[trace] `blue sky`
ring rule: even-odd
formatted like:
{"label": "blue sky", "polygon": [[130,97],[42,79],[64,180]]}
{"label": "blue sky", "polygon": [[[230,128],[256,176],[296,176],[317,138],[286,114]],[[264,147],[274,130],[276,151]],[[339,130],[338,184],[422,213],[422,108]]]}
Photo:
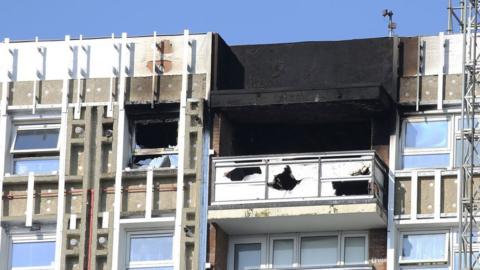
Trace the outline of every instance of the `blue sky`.
{"label": "blue sky", "polygon": [[230,44],[245,44],[287,42],[314,40],[334,40],[386,36],[387,20],[381,16],[382,9],[388,8],[394,11],[394,20],[398,25],[397,35],[407,36],[436,34],[447,29],[447,0],[265,0],[124,0],[1,0],[0,39],[8,37],[14,40],[30,40],[37,36],[41,39],[61,39],[67,34],[74,36],[81,34],[87,37],[109,36],[113,33],[126,32],[130,35],[147,35],[155,31],[166,34],[181,33],[186,27],[193,32],[218,32]]}

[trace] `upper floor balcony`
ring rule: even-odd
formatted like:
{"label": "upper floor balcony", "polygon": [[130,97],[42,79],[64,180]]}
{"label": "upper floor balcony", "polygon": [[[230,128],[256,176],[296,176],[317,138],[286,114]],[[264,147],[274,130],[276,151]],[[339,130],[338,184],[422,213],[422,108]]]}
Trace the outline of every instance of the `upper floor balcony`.
{"label": "upper floor balcony", "polygon": [[[213,158],[209,220],[218,223],[227,231],[238,232],[262,232],[258,223],[274,221],[280,217],[285,218],[282,223],[275,225],[279,232],[288,231],[290,226],[296,226],[295,231],[301,231],[303,226],[309,227],[309,221],[324,225],[324,229],[344,227],[349,230],[355,219],[355,228],[364,228],[381,227],[385,225],[386,191],[386,166],[374,151],[345,151],[305,154],[271,155],[232,157]],[[299,215],[307,222],[294,222],[290,224],[288,220],[298,219]],[[236,221],[243,220],[240,227]],[[268,232],[272,232],[271,225]]]}

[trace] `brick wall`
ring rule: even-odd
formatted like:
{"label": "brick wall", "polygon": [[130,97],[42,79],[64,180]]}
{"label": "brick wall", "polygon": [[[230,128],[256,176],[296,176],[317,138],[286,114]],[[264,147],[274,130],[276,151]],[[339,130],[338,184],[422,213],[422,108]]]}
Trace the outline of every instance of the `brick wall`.
{"label": "brick wall", "polygon": [[228,244],[228,236],[218,225],[214,223],[210,223],[209,228],[208,245],[207,258],[208,262],[210,262],[212,267],[211,270],[227,270]]}
{"label": "brick wall", "polygon": [[369,263],[374,265],[377,270],[386,270],[386,261],[387,237],[387,233],[386,229],[373,229],[369,231]]}
{"label": "brick wall", "polygon": [[222,113],[215,113],[213,121],[212,142],[212,147],[216,154],[216,156],[227,156],[233,154],[232,133],[233,129],[232,125],[228,118]]}

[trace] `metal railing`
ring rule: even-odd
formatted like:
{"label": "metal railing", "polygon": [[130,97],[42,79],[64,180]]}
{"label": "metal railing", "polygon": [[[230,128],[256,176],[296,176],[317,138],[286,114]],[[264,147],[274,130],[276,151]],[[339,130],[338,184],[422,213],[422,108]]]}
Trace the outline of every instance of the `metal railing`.
{"label": "metal railing", "polygon": [[246,268],[249,270],[375,270],[375,266],[366,264],[364,265],[346,265],[324,266],[308,266],[304,267],[300,266],[296,267],[289,267],[269,268],[260,268],[256,267],[250,268]]}
{"label": "metal railing", "polygon": [[334,152],[303,154],[275,155],[224,157],[213,158],[213,164],[211,200],[212,204],[227,204],[261,202],[289,201],[331,199],[377,198],[380,202],[384,203],[384,194],[386,182],[386,166],[373,151],[347,151],[343,152]]}

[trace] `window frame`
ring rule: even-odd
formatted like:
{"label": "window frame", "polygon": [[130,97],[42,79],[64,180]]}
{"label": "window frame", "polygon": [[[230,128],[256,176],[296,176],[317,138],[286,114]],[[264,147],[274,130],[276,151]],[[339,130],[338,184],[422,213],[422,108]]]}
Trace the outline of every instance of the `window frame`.
{"label": "window frame", "polygon": [[265,234],[259,235],[240,235],[231,237],[228,244],[227,267],[228,270],[234,270],[234,259],[235,253],[234,248],[236,244],[246,244],[261,243],[261,268],[273,268],[273,240],[294,239],[294,262],[292,266],[280,267],[275,267],[275,269],[289,269],[293,267],[308,267],[306,266],[302,266],[301,257],[301,244],[302,238],[315,237],[337,237],[337,253],[336,264],[332,265],[317,266],[320,267],[350,266],[355,264],[345,264],[344,259],[344,242],[346,237],[364,237],[365,241],[365,259],[364,264],[368,264],[369,252],[369,235],[368,231],[327,231],[323,232],[288,233]]}
{"label": "window frame", "polygon": [[341,265],[356,265],[354,264],[347,264],[345,261],[345,239],[351,237],[363,237],[365,240],[364,246],[365,248],[364,256],[365,260],[364,259],[363,264],[367,264],[368,262],[368,246],[369,248],[368,234],[362,233],[344,233],[346,234],[342,234],[341,239],[341,250],[340,248],[341,254],[340,259]]}
{"label": "window frame", "polygon": [[[301,256],[301,246],[302,238],[315,237],[326,237],[330,236],[333,237],[337,237],[337,253],[336,264],[330,266],[335,266],[342,265],[341,262],[341,258],[342,250],[341,252],[342,247],[341,242],[341,232],[320,232],[318,233],[300,233],[298,236],[298,243],[299,241],[298,248],[298,262],[300,267],[302,267]],[[324,266],[318,266],[321,267],[326,267]]]}
{"label": "window frame", "polygon": [[241,237],[243,236],[230,237],[228,246],[227,267],[228,270],[234,270],[235,244],[249,244],[260,243],[261,247],[260,251],[261,255],[261,268],[267,267],[267,253],[266,255],[267,247],[267,236],[261,235],[253,235],[249,236]]}
{"label": "window frame", "polygon": [[[30,243],[51,242],[56,242],[56,237],[55,233],[39,232],[41,233],[24,233],[16,234],[14,233],[9,235],[8,249],[8,253],[7,268],[13,270],[53,270],[55,267],[55,265],[45,266],[40,266],[18,267],[12,267],[13,260],[12,262],[13,256],[13,244],[18,243]],[[54,250],[54,254],[57,252]],[[56,244],[55,247],[56,249]],[[55,261],[55,256],[54,259]]]}
{"label": "window frame", "polygon": [[[444,266],[449,267],[449,255],[450,251],[449,247],[450,239],[450,235],[449,230],[420,230],[418,231],[402,231],[399,235],[400,239],[399,244],[399,251],[398,262],[401,268],[405,267],[407,265],[411,265],[427,263],[436,263],[436,267]],[[427,235],[430,234],[445,234],[445,241],[444,245],[445,249],[444,256],[446,256],[442,259],[433,259],[411,260],[405,260],[403,257],[403,244],[405,235]],[[443,264],[437,264],[439,263],[445,263]]]}
{"label": "window frame", "polygon": [[126,249],[125,256],[125,270],[132,269],[138,269],[150,267],[173,267],[173,253],[171,260],[145,261],[131,263],[130,260],[131,242],[132,236],[140,236],[145,238],[155,236],[171,236],[173,241],[173,231],[169,230],[134,230],[126,232],[126,240],[125,245]]}
{"label": "window frame", "polygon": [[[423,116],[407,117],[402,119],[401,127],[400,146],[400,155],[399,162],[401,170],[418,170],[440,168],[452,168],[452,164],[454,160],[454,156],[453,151],[453,137],[452,131],[454,124],[452,124],[452,116],[448,115],[435,115],[431,116]],[[407,129],[407,124],[410,123],[435,122],[441,122],[446,120],[447,126],[447,146],[445,147],[428,148],[424,148],[406,147]],[[446,167],[437,167],[405,168],[404,163],[404,156],[411,156],[434,155],[437,154],[449,154],[449,161]]]}
{"label": "window frame", "polygon": [[[33,124],[31,125],[15,125],[13,137],[10,149],[10,153],[13,154],[26,154],[39,153],[56,152],[60,151],[60,133],[61,125],[59,124]],[[58,130],[59,138],[57,141],[57,144],[55,148],[28,149],[20,150],[15,150],[15,144],[17,140],[18,132],[18,131],[31,130],[44,130],[42,129],[54,130]]]}
{"label": "window frame", "polygon": [[300,265],[299,238],[294,234],[278,234],[276,235],[272,235],[269,239],[269,256],[268,261],[269,259],[268,267],[273,268],[285,268],[283,267],[275,267],[273,262],[274,248],[273,242],[276,240],[293,240],[293,251],[292,249],[293,257],[293,262],[292,266],[287,266],[290,267],[297,267]]}

